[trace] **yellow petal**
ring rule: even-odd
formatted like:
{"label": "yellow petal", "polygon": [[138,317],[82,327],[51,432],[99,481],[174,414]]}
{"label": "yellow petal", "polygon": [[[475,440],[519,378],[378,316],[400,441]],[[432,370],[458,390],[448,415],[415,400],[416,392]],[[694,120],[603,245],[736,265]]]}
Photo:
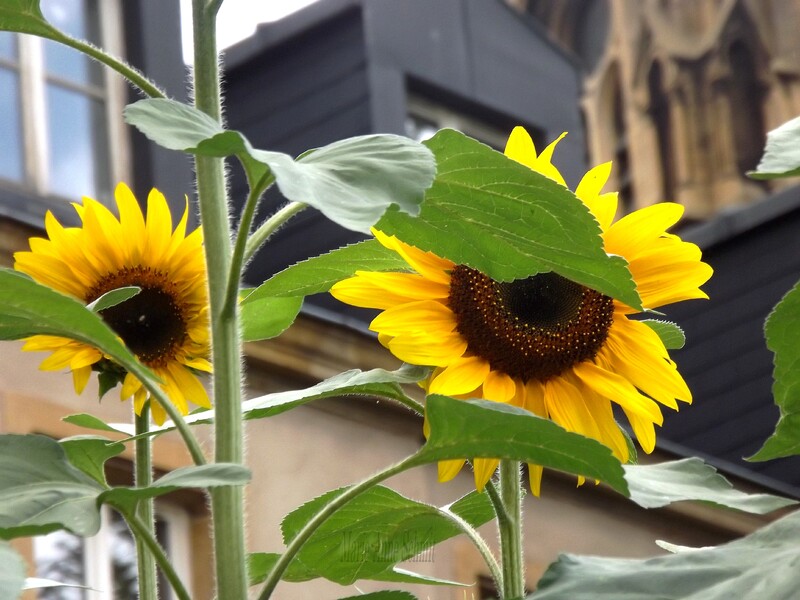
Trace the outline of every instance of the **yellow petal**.
{"label": "yellow petal", "polygon": [[401,241],[394,236],[389,236],[373,228],[372,232],[381,244],[395,251],[418,273],[428,280],[442,284],[449,284],[450,278],[449,272],[455,265],[450,261],[437,256],[432,253],[424,251]]}
{"label": "yellow petal", "polygon": [[517,388],[516,384],[512,378],[508,375],[499,371],[491,369],[485,377],[483,384],[483,398],[494,401],[503,403],[511,401],[515,396]]}
{"label": "yellow petal", "polygon": [[653,241],[665,233],[667,229],[677,223],[684,211],[684,206],[673,203],[660,203],[634,211],[611,225],[604,235],[606,252],[620,255],[631,261],[641,252],[648,250]]}
{"label": "yellow petal", "polygon": [[476,488],[478,492],[482,492],[486,484],[496,471],[500,461],[497,459],[477,458],[472,461],[473,463],[474,479]]}
{"label": "yellow petal", "polygon": [[72,370],[73,382],[75,392],[79,395],[82,393],[90,378],[92,370],[91,366],[85,366]]}
{"label": "yellow petal", "polygon": [[389,350],[397,357],[404,361],[412,364],[430,366],[447,366],[460,360],[467,348],[467,343],[456,332],[440,338],[436,343],[431,343],[431,337],[426,335],[404,335],[395,337],[387,343]]}
{"label": "yellow petal", "polygon": [[143,389],[141,382],[131,373],[126,373],[123,383],[120,395],[122,400],[126,400]]}
{"label": "yellow petal", "polygon": [[465,461],[464,459],[455,459],[451,460],[443,460],[438,462],[438,478],[439,482],[446,482],[452,480],[460,471]]}
{"label": "yellow petal", "polygon": [[657,404],[651,399],[640,394],[631,383],[620,376],[599,367],[589,362],[583,362],[573,366],[573,372],[588,388],[593,390],[599,395],[615,402],[625,409],[644,418],[648,419],[652,422],[660,424],[663,422],[663,416]]}
{"label": "yellow petal", "polygon": [[566,187],[566,183],[563,177],[558,170],[552,163],[552,155],[557,144],[567,135],[565,131],[555,140],[548,145],[540,154],[532,168],[536,171],[549,178]]}
{"label": "yellow petal", "polygon": [[532,492],[535,497],[540,497],[541,491],[541,483],[543,472],[543,466],[529,463],[528,466],[530,487]]}
{"label": "yellow petal", "polygon": [[536,168],[535,167],[537,155],[534,143],[528,132],[522,126],[516,126],[512,131],[507,141],[504,153],[507,157],[512,159],[532,169]]}
{"label": "yellow petal", "polygon": [[469,357],[454,362],[445,368],[431,380],[428,390],[430,394],[439,394],[455,396],[472,392],[483,384],[490,371],[489,363],[478,357]]}
{"label": "yellow petal", "polygon": [[454,331],[457,325],[456,317],[449,308],[440,302],[429,300],[411,302],[389,308],[376,317],[370,324],[370,330],[394,336],[406,334],[425,334],[437,337],[448,334]]}

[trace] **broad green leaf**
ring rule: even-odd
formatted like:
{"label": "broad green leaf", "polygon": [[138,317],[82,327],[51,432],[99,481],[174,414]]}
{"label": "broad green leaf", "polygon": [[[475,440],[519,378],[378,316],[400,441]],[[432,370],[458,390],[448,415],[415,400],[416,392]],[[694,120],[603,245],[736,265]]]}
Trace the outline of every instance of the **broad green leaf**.
{"label": "broad green leaf", "polygon": [[[395,566],[364,579],[376,581],[433,585],[461,585],[459,583],[416,573]],[[248,574],[250,585],[257,585],[265,581],[267,576],[281,555],[274,553],[252,553],[247,556],[248,564]],[[292,561],[281,579],[288,582],[304,582],[318,577],[314,572],[307,569],[297,561]]]}
{"label": "broad green leaf", "polygon": [[[398,563],[418,556],[431,558],[434,545],[460,534],[461,530],[447,515],[448,511],[455,513],[460,508],[465,509],[461,516],[476,528],[494,517],[493,511],[483,509],[488,500],[474,498],[480,494],[475,493],[444,509],[439,508],[409,499],[386,487],[376,486],[357,496],[338,510],[321,525],[306,542],[294,560],[302,570],[346,586],[360,579],[374,579],[388,575],[395,582],[405,578],[402,572],[390,570]],[[342,493],[342,489],[329,492],[303,505],[285,517],[281,526],[285,543],[289,543],[313,516],[334,498]]]}
{"label": "broad green leaf", "polygon": [[61,419],[65,422],[89,429],[109,432],[118,433],[128,436],[131,435],[130,431],[114,427],[106,423],[97,417],[96,416],[84,413],[69,415]]}
{"label": "broad green leaf", "polygon": [[22,557],[8,544],[3,541],[0,545],[0,598],[11,599],[18,598],[25,587],[25,580],[26,566]]}
{"label": "broad green leaf", "polygon": [[419,218],[413,219],[391,208],[377,225],[378,229],[391,234],[412,245],[453,261],[477,269],[498,281],[509,281],[551,271],[641,309],[641,304],[625,260],[605,253],[599,227],[586,206],[564,187],[523,165],[456,131],[442,130],[425,143],[436,156],[438,173],[432,187],[428,190]]}
{"label": "broad green leaf", "polygon": [[58,442],[48,437],[37,435],[1,435],[0,440],[0,538],[6,539],[43,534],[59,529],[66,529],[80,536],[92,536],[99,530],[100,516],[96,501],[103,488],[100,484],[70,464],[64,450]]}
{"label": "broad green leaf", "polygon": [[47,22],[42,13],[39,0],[3,0],[0,4],[0,30],[12,31],[49,37],[53,37],[56,32],[52,26]]}
{"label": "broad green leaf", "polygon": [[86,306],[87,308],[95,312],[99,312],[106,309],[117,305],[137,295],[142,289],[137,286],[127,286],[108,291]]}
{"label": "broad green leaf", "polygon": [[132,373],[141,381],[157,382],[152,372],[138,361],[101,317],[73,298],[39,284],[23,274],[3,267],[0,271],[0,340],[19,339],[38,334],[59,336],[83,342],[98,348]]}
{"label": "broad green leaf", "polygon": [[223,130],[214,120],[188,105],[165,99],[145,99],[125,107],[125,119],[152,140],[168,148],[200,155],[222,157],[235,155],[242,161],[251,185],[269,170],[283,195],[289,200],[304,203],[318,209],[328,218],[346,228],[367,233],[390,206],[410,215],[417,215],[426,190],[432,184],[435,174],[435,163],[431,152],[422,145],[402,136],[386,134],[362,136],[339,141],[304,154],[296,160],[283,153],[254,149],[241,133]]}
{"label": "broad green leaf", "polygon": [[179,489],[194,488],[204,489],[219,486],[243,485],[249,482],[251,475],[250,470],[241,465],[224,463],[216,463],[207,465],[193,466],[176,469],[163,476],[148,487],[116,487],[100,495],[100,501],[128,510],[132,509],[139,500],[160,496]]}
{"label": "broad green leaf", "polygon": [[328,291],[336,282],[354,275],[357,270],[376,271],[401,271],[410,269],[408,264],[396,253],[384,247],[374,238],[340,248],[295,264],[276,274],[248,295],[248,301],[271,296],[305,296]]}
{"label": "broad green leaf", "polygon": [[[387,371],[383,369],[375,369],[368,371],[352,370],[336,375],[309,388],[269,394],[245,401],[242,405],[243,418],[247,420],[270,417],[315,400],[351,395],[376,396],[395,400],[413,409],[417,403],[403,392],[399,384],[416,383],[428,376],[429,370],[423,367],[406,365],[395,371]],[[183,419],[190,424],[212,423],[214,418],[214,410],[200,410],[189,415]],[[162,434],[175,428],[170,420],[164,424],[136,437],[152,436]]]}
{"label": "broad green leaf", "polygon": [[704,501],[756,514],[764,514],[788,506],[795,505],[796,501],[767,494],[749,494],[733,489],[732,485],[712,467],[695,457],[686,459],[651,465],[624,465],[625,478],[629,486],[631,500],[645,508],[653,508],[662,507],[677,501],[691,500]]}
{"label": "broad green leaf", "polygon": [[204,141],[224,132],[222,126],[211,117],[189,105],[174,100],[159,98],[153,98],[138,101],[125,107],[123,113],[125,120],[138,129],[151,140],[161,146],[172,150],[185,151],[194,148]]}
{"label": "broad green leaf", "polygon": [[426,414],[430,428],[430,434],[426,443],[417,455],[419,464],[449,459],[468,458],[506,458],[527,462],[605,482],[620,493],[629,495],[622,466],[606,446],[596,441],[565,430],[555,423],[538,417],[522,409],[502,403],[480,400],[458,400],[444,396],[430,395],[426,402]]}
{"label": "broad green leaf", "polygon": [[653,319],[647,319],[640,321],[652,329],[659,337],[667,350],[680,349],[684,347],[686,339],[683,330],[675,323]]}
{"label": "broad green leaf", "polygon": [[302,307],[303,297],[262,297],[258,299],[251,299],[252,294],[241,304],[241,311],[242,333],[244,341],[255,341],[277,337],[293,323]]}
{"label": "broad green leaf", "polygon": [[755,179],[770,179],[800,175],[800,116],[785,123],[767,134],[765,153],[755,171],[748,172],[747,175]]}
{"label": "broad green leaf", "polygon": [[765,324],[766,342],[768,347],[774,354],[773,385],[772,389],[774,401],[780,410],[780,417],[775,431],[758,452],[747,460],[761,461],[800,454],[800,346],[797,342],[800,337],[800,282],[776,305]]}
{"label": "broad green leaf", "polygon": [[416,596],[406,591],[386,590],[382,591],[374,592],[341,598],[340,600],[418,600]]}
{"label": "broad green leaf", "polygon": [[120,454],[124,451],[125,445],[100,436],[82,435],[63,439],[59,441],[67,456],[70,463],[91,477],[101,485],[105,487],[107,483],[104,470],[104,465],[107,460]]}
{"label": "broad green leaf", "polygon": [[670,600],[715,600],[750,599],[789,600],[798,597],[797,566],[800,562],[800,512],[795,512],[743,538],[718,547],[704,548],[643,560],[590,557],[563,555],[550,566],[538,583],[538,591],[527,598],[531,600],[632,600],[647,599]]}

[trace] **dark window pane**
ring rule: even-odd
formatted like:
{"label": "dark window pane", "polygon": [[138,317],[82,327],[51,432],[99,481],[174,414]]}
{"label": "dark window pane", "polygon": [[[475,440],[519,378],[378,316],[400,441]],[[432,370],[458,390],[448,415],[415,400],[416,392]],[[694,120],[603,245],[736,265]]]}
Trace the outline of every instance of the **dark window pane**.
{"label": "dark window pane", "polygon": [[[85,0],[44,0],[41,5],[45,16],[55,27],[75,37],[98,43],[97,12],[89,9],[89,3]],[[81,84],[100,85],[102,76],[101,67],[79,52],[60,44],[50,41],[45,41],[45,64],[47,73]]]}
{"label": "dark window pane", "polygon": [[114,589],[114,600],[136,600],[138,596],[137,565],[135,542],[125,522],[117,512],[111,512],[111,554]]}
{"label": "dark window pane", "polygon": [[16,34],[2,30],[0,33],[0,58],[11,60],[16,60]]}
{"label": "dark window pane", "polygon": [[[77,585],[85,585],[84,544],[81,538],[65,531],[58,531],[42,536],[34,537],[34,553],[37,577],[54,580],[59,582]],[[79,588],[59,587],[45,588],[38,591],[38,599],[43,600],[85,600],[85,591]]]}
{"label": "dark window pane", "polygon": [[3,144],[2,158],[0,160],[0,178],[22,181],[24,174],[22,137],[20,131],[19,96],[19,83],[17,74],[11,70],[0,68],[0,138]]}
{"label": "dark window pane", "polygon": [[70,198],[78,198],[84,195],[98,198],[108,194],[110,187],[108,168],[108,149],[104,107],[102,103],[79,93],[50,84],[47,89],[49,172],[49,190],[54,194]]}

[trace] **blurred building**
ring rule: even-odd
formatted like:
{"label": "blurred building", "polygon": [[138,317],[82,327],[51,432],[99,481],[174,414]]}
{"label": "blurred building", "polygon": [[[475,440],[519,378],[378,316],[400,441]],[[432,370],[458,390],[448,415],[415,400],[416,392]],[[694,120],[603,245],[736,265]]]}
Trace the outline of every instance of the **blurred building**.
{"label": "blurred building", "polygon": [[[255,35],[225,53],[229,126],[242,130],[257,147],[294,154],[349,136],[388,131],[423,139],[441,127],[454,127],[499,148],[513,125],[524,123],[540,146],[568,129],[555,160],[573,185],[589,163],[614,159],[628,208],[672,197],[685,204],[692,219],[708,218],[719,208],[763,197],[770,189],[748,181],[739,174],[753,165],[762,143],[739,143],[788,118],[798,99],[792,66],[790,17],[798,2],[503,2],[499,0],[323,0],[277,23],[261,26]],[[46,209],[68,224],[77,220],[69,203],[86,194],[110,204],[114,182],[128,180],[141,200],[153,185],[165,192],[177,214],[192,189],[189,159],[156,147],[121,122],[121,107],[137,97],[118,79],[79,56],[23,36],[0,34],[0,135],[6,143],[0,165],[0,264],[11,265],[13,251],[27,248],[27,237],[40,234]],[[353,397],[316,402],[270,419],[248,422],[248,461],[255,474],[247,492],[250,550],[280,552],[279,521],[288,511],[330,489],[356,481],[416,450],[423,439],[419,420],[385,402]],[[691,546],[714,545],[753,530],[767,519],[692,504],[645,512],[600,486],[575,487],[575,478],[547,473],[541,500],[526,499],[528,582],[531,587],[558,552],[640,557],[661,553],[655,538]],[[398,366],[366,329],[367,314],[312,297],[295,325],[278,339],[247,345],[248,388],[251,396],[309,385],[347,369]],[[69,16],[60,26],[120,53],[178,98],[185,98],[185,71],[181,59],[177,0],[45,0],[50,17]],[[98,405],[95,387],[76,398],[68,375],[37,371],[42,355],[19,353],[19,343],[0,344],[0,428],[3,432],[40,433],[56,437],[87,432],[60,421],[65,414],[91,412],[109,421],[130,420],[130,406],[109,395]],[[61,535],[44,542],[17,544],[33,566],[61,565],[60,573],[105,589],[129,584],[130,556],[123,556],[126,534],[108,510],[102,535],[85,541]],[[183,494],[158,505],[169,550],[192,585],[194,598],[210,598],[208,514],[202,494]],[[290,263],[360,238],[307,211],[286,226],[249,267],[248,282],[258,283]],[[411,570],[471,584],[472,588],[409,587],[425,598],[490,598],[489,574],[469,542],[457,538],[405,567]],[[444,506],[472,488],[472,475],[466,470],[452,483],[438,484],[434,467],[409,472],[388,483],[409,497]],[[704,240],[734,248],[740,235],[791,213],[797,205],[790,194],[782,209],[719,225]],[[326,582],[280,585],[276,598],[337,598],[358,592]],[[156,466],[163,472],[189,463],[176,438],[164,435],[156,444]],[[109,479],[122,483],[130,478],[130,452],[110,466]],[[231,164],[231,195],[239,207],[246,191],[237,165]],[[656,451],[657,461],[697,450],[689,443]],[[265,200],[260,217],[268,215],[282,200],[275,194]],[[749,71],[722,68],[741,56]],[[368,592],[388,585],[361,581],[358,588]],[[781,475],[756,482],[773,490]],[[753,123],[740,110],[761,107]],[[769,389],[757,396],[761,406],[770,406]],[[212,448],[207,430],[200,429],[207,449]],[[487,526],[483,534],[494,544],[495,533]],[[757,319],[745,310],[740,317],[757,324]],[[713,427],[713,413],[702,423]],[[736,473],[754,480],[745,468]]]}

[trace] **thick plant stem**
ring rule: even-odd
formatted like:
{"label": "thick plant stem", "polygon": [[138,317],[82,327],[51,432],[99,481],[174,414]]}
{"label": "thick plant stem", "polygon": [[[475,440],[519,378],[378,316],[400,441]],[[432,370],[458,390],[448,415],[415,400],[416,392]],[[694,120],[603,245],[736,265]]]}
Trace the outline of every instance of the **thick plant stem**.
{"label": "thick plant stem", "polygon": [[[197,185],[206,250],[212,330],[212,350],[215,414],[215,461],[239,464],[243,461],[243,442],[241,408],[241,348],[238,329],[237,302],[226,303],[232,251],[223,162],[219,158],[196,157]],[[245,555],[243,490],[240,486],[221,486],[211,490],[217,596],[232,600],[244,600],[248,596]],[[206,0],[193,0],[194,61],[194,95],[196,108],[221,122],[221,103],[220,80],[215,31],[216,8]]]}
{"label": "thick plant stem", "polygon": [[521,600],[524,595],[524,568],[522,538],[522,493],[520,473],[520,462],[511,460],[505,459],[500,461],[500,497],[505,513],[502,519],[498,514],[498,526],[500,537],[503,579],[503,600]]}
{"label": "thick plant stem", "polygon": [[[139,589],[139,600],[158,600],[156,567],[154,558],[150,550],[141,536],[135,535]],[[135,486],[140,487],[149,487],[152,483],[152,470],[151,439],[146,436],[137,439],[135,443]],[[137,504],[136,517],[149,535],[154,535],[155,525],[152,499],[143,499]],[[143,407],[140,415],[135,415],[135,426],[137,435],[147,432],[149,427],[149,402]]]}

